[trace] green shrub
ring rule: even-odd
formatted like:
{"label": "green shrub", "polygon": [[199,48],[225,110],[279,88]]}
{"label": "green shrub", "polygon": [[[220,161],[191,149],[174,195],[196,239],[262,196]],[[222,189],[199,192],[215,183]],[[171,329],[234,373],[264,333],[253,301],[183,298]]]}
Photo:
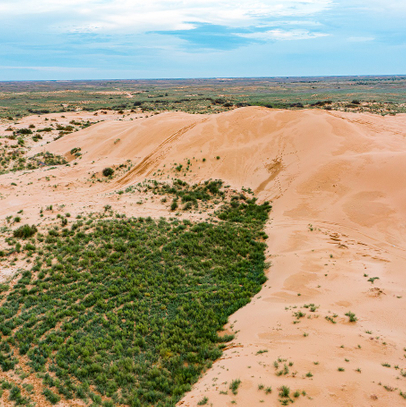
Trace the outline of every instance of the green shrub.
{"label": "green shrub", "polygon": [[12,384],[7,381],[5,381],[1,384],[1,388],[4,389],[10,389],[12,388]]}
{"label": "green shrub", "polygon": [[28,128],[21,128],[23,129],[18,129],[17,132],[17,134],[27,135],[32,134],[32,130]]}
{"label": "green shrub", "polygon": [[357,321],[357,317],[356,316],[353,312],[350,311],[345,314],[345,315],[349,317],[349,322],[355,322]]}
{"label": "green shrub", "polygon": [[10,401],[14,401],[16,406],[23,405],[28,405],[29,403],[29,399],[25,398],[21,395],[21,390],[19,387],[15,386],[11,388],[9,398]]}
{"label": "green shrub", "polygon": [[282,398],[286,398],[290,397],[290,389],[289,387],[284,385],[284,386],[281,387],[279,395]]}
{"label": "green shrub", "polygon": [[236,395],[238,393],[238,389],[241,383],[241,380],[239,379],[235,379],[237,380],[232,380],[232,381],[229,387],[233,394]]}
{"label": "green shrub", "polygon": [[35,225],[30,226],[27,224],[25,225],[24,225],[15,230],[14,229],[13,235],[14,237],[26,239],[31,237],[37,233],[37,229]]}
{"label": "green shrub", "polygon": [[106,167],[108,168],[104,168],[102,172],[103,174],[103,176],[108,177],[114,174],[114,170],[110,167]]}
{"label": "green shrub", "polygon": [[60,400],[61,399],[58,395],[54,393],[50,390],[49,389],[45,389],[43,392],[43,394],[46,398],[51,404],[57,404]]}

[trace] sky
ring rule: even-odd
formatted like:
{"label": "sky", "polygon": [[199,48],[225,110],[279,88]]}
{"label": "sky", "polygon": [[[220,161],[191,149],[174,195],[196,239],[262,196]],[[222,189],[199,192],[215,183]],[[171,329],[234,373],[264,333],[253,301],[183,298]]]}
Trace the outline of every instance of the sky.
{"label": "sky", "polygon": [[164,0],[0,0],[0,80],[138,79],[157,78],[312,76],[347,75],[385,75],[406,74],[406,0]]}

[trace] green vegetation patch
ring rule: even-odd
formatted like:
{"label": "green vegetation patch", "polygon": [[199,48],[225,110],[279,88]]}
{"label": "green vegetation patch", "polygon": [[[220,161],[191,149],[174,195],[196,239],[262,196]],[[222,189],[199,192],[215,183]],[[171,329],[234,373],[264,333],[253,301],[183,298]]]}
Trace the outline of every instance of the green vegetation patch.
{"label": "green vegetation patch", "polygon": [[[180,202],[184,204],[183,209],[185,210],[199,207],[199,202],[209,202],[216,198],[220,198],[224,200],[226,196],[224,191],[222,189],[223,182],[220,180],[210,180],[203,182],[205,183],[191,185],[179,179],[175,179],[171,185],[164,183],[160,183],[154,180],[147,183],[145,188],[155,194],[172,196],[173,200],[171,206],[171,210],[176,210]],[[244,195],[242,196],[246,199]]]}
{"label": "green vegetation patch", "polygon": [[56,403],[60,398],[92,400],[96,404],[142,406],[173,406],[219,355],[229,337],[220,338],[217,334],[232,313],[249,302],[265,281],[265,248],[263,227],[270,210],[269,204],[258,205],[253,199],[246,202],[232,201],[223,205],[216,222],[192,223],[188,221],[142,218],[90,219],[85,223],[81,220],[61,230],[52,229],[47,236],[37,233],[32,239],[39,249],[30,271],[24,272],[19,280],[0,299],[0,366],[5,372],[22,366],[24,356],[33,372],[38,372],[43,379],[45,398]]}
{"label": "green vegetation patch", "polygon": [[31,170],[46,166],[63,165],[67,164],[65,157],[53,154],[49,152],[39,153],[29,158],[26,157],[26,151],[13,145],[14,146],[8,146],[0,147],[0,174],[25,170]]}
{"label": "green vegetation patch", "polygon": [[[188,210],[207,210],[215,207],[213,204],[218,204],[222,202],[227,202],[226,208],[230,208],[243,202],[255,205],[255,199],[248,197],[242,193],[230,197],[224,189],[223,184],[223,180],[209,180],[199,183],[191,185],[180,179],[174,179],[171,184],[154,180],[145,180],[141,183],[127,187],[124,191],[117,191],[118,194],[138,192],[143,193],[149,192],[155,195],[160,195],[165,197],[160,202],[167,203],[167,196],[173,199],[170,207],[172,211],[177,209]],[[247,191],[249,196],[253,191]]]}

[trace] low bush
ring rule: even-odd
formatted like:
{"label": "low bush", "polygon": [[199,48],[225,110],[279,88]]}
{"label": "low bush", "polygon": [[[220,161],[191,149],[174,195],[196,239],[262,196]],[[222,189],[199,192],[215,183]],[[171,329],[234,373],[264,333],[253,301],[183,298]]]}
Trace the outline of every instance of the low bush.
{"label": "low bush", "polygon": [[31,226],[27,224],[20,227],[13,232],[14,237],[26,239],[31,237],[37,233],[37,227],[34,225]]}
{"label": "low bush", "polygon": [[104,168],[102,172],[103,174],[103,176],[108,177],[114,174],[114,170],[112,168],[108,167],[106,168]]}

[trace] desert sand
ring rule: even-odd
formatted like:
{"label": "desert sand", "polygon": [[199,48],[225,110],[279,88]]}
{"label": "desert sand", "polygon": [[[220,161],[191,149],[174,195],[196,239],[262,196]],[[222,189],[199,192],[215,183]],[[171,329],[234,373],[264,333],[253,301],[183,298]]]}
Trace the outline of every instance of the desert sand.
{"label": "desert sand", "polygon": [[[294,403],[301,406],[375,406],[404,405],[406,401],[398,394],[406,389],[406,314],[406,187],[406,115],[384,116],[313,110],[287,111],[250,107],[215,115],[191,115],[183,113],[164,113],[147,118],[140,115],[138,120],[117,120],[117,116],[103,117],[104,121],[51,142],[36,143],[29,154],[47,151],[67,157],[71,165],[0,175],[0,227],[6,223],[5,218],[23,209],[22,223],[51,224],[58,213],[68,212],[73,215],[103,210],[105,204],[128,216],[173,216],[167,205],[151,197],[141,202],[135,193],[116,194],[147,178],[165,181],[177,177],[193,182],[220,178],[234,188],[251,188],[261,201],[270,200],[273,208],[266,228],[269,266],[265,286],[250,303],[230,317],[226,332],[235,332],[235,338],[228,346],[221,359],[216,361],[178,405],[192,407],[205,397],[212,406],[280,406],[278,392],[281,385],[302,392]],[[118,175],[108,183],[100,173],[107,165],[116,168]],[[237,395],[233,395],[228,385],[235,379],[241,380]],[[1,265],[0,279],[14,271]],[[200,219],[200,214],[183,213],[183,218]],[[70,151],[80,147],[81,156],[75,160]],[[354,313],[358,321],[349,322],[348,312]],[[128,169],[118,170],[125,163]],[[40,217],[41,207],[46,216]],[[25,118],[25,124],[34,118]]]}

